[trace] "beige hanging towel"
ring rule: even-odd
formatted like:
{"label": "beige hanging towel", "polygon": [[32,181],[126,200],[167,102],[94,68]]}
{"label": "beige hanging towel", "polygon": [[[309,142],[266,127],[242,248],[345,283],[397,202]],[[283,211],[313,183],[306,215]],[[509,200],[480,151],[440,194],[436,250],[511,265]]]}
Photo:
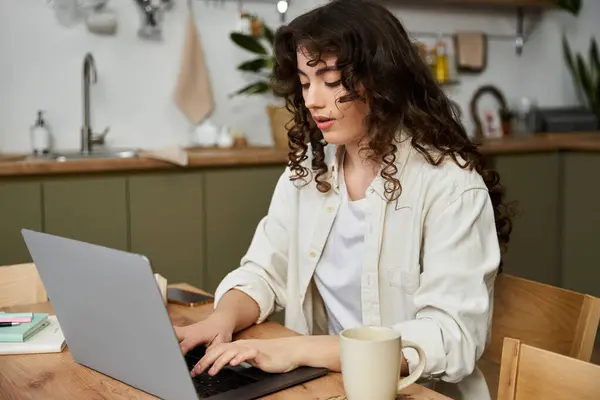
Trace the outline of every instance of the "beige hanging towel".
{"label": "beige hanging towel", "polygon": [[201,42],[199,36],[194,20],[192,10],[189,10],[184,44],[182,50],[181,63],[176,88],[175,87],[174,100],[177,105],[193,124],[199,124],[212,110],[214,105],[208,72],[204,60]]}

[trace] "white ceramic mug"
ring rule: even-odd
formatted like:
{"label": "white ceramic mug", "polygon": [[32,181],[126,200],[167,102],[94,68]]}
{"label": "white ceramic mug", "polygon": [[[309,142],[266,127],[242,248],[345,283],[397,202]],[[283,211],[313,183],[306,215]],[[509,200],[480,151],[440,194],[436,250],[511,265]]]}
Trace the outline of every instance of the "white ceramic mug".
{"label": "white ceramic mug", "polygon": [[[344,389],[348,400],[363,400],[367,399],[388,400],[394,400],[399,392],[416,381],[423,373],[425,366],[426,360],[423,350],[416,344],[402,340],[400,332],[386,327],[363,326],[343,330],[340,334],[340,349],[342,373]],[[401,352],[402,348],[412,348],[416,350],[419,356],[419,363],[409,376],[401,378]]]}

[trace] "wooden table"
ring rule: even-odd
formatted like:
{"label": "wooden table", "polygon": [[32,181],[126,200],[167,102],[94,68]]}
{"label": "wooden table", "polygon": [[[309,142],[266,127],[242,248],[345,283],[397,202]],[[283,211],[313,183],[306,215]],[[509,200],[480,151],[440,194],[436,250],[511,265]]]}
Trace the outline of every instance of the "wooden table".
{"label": "wooden table", "polygon": [[[30,399],[59,400],[78,399],[92,400],[99,399],[155,399],[157,398],[74,362],[67,347],[62,353],[52,354],[0,355],[0,399],[5,400]],[[340,373],[331,373],[326,376],[265,397],[264,399],[273,400],[283,399],[287,400],[314,399],[324,400],[345,394]],[[169,304],[168,310],[174,325],[184,325],[204,319],[212,312],[212,306],[208,305],[195,308],[191,308]],[[235,338],[272,338],[296,335],[298,334],[274,322],[269,321],[249,328],[238,334]],[[446,397],[414,383],[404,391],[408,400],[442,400]],[[15,312],[46,312],[53,313],[50,303],[39,304],[7,308],[2,311]],[[170,286],[200,291],[187,284],[177,284]]]}

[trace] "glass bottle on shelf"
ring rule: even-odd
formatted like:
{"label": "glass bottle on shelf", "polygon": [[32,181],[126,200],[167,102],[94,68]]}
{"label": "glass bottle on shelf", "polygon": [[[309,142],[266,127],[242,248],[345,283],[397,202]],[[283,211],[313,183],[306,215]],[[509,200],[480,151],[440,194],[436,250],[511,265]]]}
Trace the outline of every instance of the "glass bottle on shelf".
{"label": "glass bottle on shelf", "polygon": [[449,81],[449,70],[447,49],[444,40],[440,37],[437,42],[435,46],[435,76],[436,80],[440,83],[444,83]]}

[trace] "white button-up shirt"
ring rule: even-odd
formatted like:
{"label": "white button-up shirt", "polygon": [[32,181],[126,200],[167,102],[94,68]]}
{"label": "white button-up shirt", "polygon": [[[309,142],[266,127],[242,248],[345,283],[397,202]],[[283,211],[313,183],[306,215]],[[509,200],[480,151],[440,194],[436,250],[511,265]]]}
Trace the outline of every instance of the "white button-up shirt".
{"label": "white button-up shirt", "polygon": [[[490,331],[493,302],[493,286],[500,260],[500,249],[495,226],[494,213],[486,185],[478,172],[462,169],[449,159],[437,167],[428,163],[422,155],[411,146],[409,138],[400,144],[396,159],[397,176],[402,186],[402,192],[397,200],[389,201],[385,198],[384,179],[378,176],[367,189],[368,214],[361,284],[362,324],[390,326],[399,331],[404,339],[417,343],[426,353],[426,367],[422,382],[427,381],[436,390],[456,399],[489,399],[490,395],[482,374],[476,367],[476,362],[483,353]],[[252,297],[260,306],[259,324],[272,313],[285,308],[285,326],[302,334],[326,334],[328,325],[322,299],[315,286],[313,276],[326,242],[340,203],[337,170],[338,155],[334,146],[326,145],[326,159],[330,172],[328,178],[333,188],[327,193],[318,192],[314,179],[304,186],[289,180],[290,172],[287,168],[277,183],[267,215],[260,221],[250,246],[239,267],[227,275],[216,290],[215,307],[226,290],[237,288]],[[419,362],[415,351],[407,348],[404,352],[410,371]],[[310,168],[310,156],[305,165]]]}

